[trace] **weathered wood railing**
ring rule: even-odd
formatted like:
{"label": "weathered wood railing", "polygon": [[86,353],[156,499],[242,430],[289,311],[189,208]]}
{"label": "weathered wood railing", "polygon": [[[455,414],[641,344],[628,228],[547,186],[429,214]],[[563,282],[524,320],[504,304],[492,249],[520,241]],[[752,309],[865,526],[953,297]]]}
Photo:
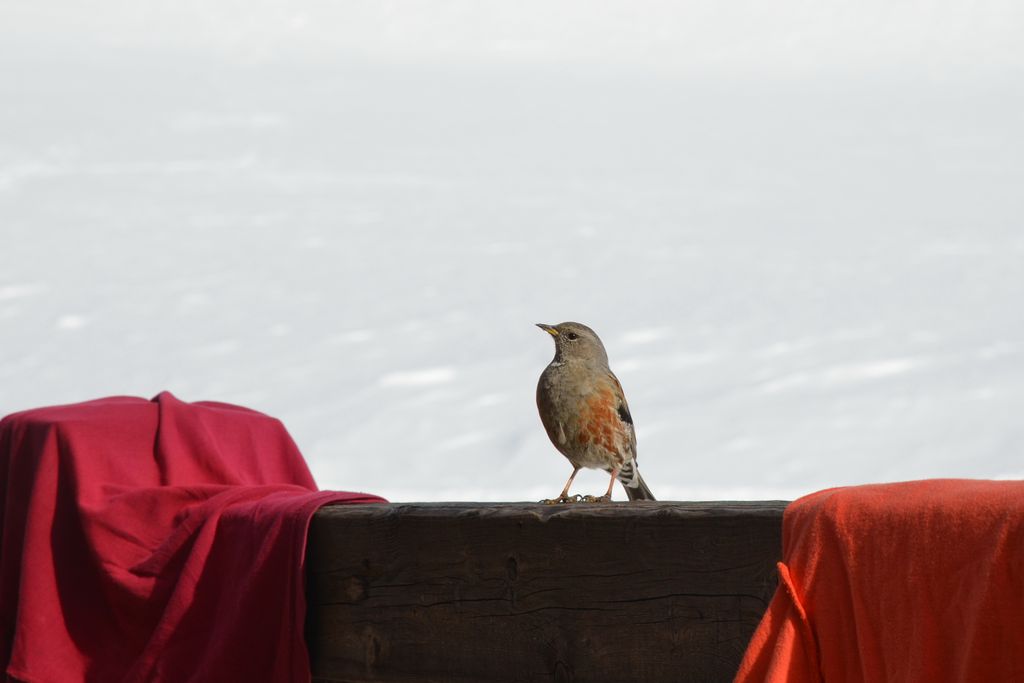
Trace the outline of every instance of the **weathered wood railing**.
{"label": "weathered wood railing", "polygon": [[307,638],[315,681],[378,682],[446,681],[465,683],[508,681],[713,682],[731,680],[748,641],[776,587],[775,563],[781,556],[781,520],[785,502],[657,503],[563,505],[459,503],[344,506],[323,508],[312,520],[307,551],[308,605]]}

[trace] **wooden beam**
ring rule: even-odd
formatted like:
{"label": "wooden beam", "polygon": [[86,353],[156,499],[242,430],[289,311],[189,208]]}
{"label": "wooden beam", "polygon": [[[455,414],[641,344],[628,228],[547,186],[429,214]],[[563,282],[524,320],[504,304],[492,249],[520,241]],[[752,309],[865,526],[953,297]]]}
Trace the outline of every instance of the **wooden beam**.
{"label": "wooden beam", "polygon": [[749,638],[776,588],[775,563],[781,558],[781,520],[785,502],[721,502],[703,503],[645,502],[567,505],[459,503],[339,506],[320,509],[311,523],[307,552],[308,604],[307,637],[315,681],[382,682],[445,681],[471,683],[495,681],[693,681],[703,683],[731,681]]}

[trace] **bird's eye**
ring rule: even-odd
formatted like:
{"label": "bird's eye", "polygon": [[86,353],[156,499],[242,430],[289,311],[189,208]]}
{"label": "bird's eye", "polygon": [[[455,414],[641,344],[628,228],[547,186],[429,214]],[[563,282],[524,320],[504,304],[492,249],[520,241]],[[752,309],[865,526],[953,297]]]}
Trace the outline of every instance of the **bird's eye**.
{"label": "bird's eye", "polygon": [[570,341],[574,341],[578,339],[578,334],[574,332],[567,333],[567,337]]}

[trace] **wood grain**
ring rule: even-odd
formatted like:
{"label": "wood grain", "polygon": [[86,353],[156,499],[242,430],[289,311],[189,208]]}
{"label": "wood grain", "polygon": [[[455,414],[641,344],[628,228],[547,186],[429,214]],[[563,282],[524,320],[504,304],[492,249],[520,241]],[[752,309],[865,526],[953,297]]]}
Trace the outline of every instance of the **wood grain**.
{"label": "wood grain", "polygon": [[443,681],[477,683],[492,681],[692,681],[706,683],[731,680],[747,643],[776,587],[775,564],[781,556],[781,520],[785,502],[724,502],[702,503],[641,502],[566,505],[458,503],[345,506],[323,508],[312,520],[307,553],[308,603],[307,637],[315,681],[380,682]]}

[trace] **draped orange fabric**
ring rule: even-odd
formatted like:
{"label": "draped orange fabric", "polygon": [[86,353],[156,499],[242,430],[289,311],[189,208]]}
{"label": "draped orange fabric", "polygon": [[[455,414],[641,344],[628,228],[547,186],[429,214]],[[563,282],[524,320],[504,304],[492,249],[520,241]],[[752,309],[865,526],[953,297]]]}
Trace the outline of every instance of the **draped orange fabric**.
{"label": "draped orange fabric", "polygon": [[970,683],[1024,681],[1024,481],[929,480],[831,489],[800,498],[786,509],[783,526],[783,553],[779,587],[747,649],[735,683],[773,682]]}

